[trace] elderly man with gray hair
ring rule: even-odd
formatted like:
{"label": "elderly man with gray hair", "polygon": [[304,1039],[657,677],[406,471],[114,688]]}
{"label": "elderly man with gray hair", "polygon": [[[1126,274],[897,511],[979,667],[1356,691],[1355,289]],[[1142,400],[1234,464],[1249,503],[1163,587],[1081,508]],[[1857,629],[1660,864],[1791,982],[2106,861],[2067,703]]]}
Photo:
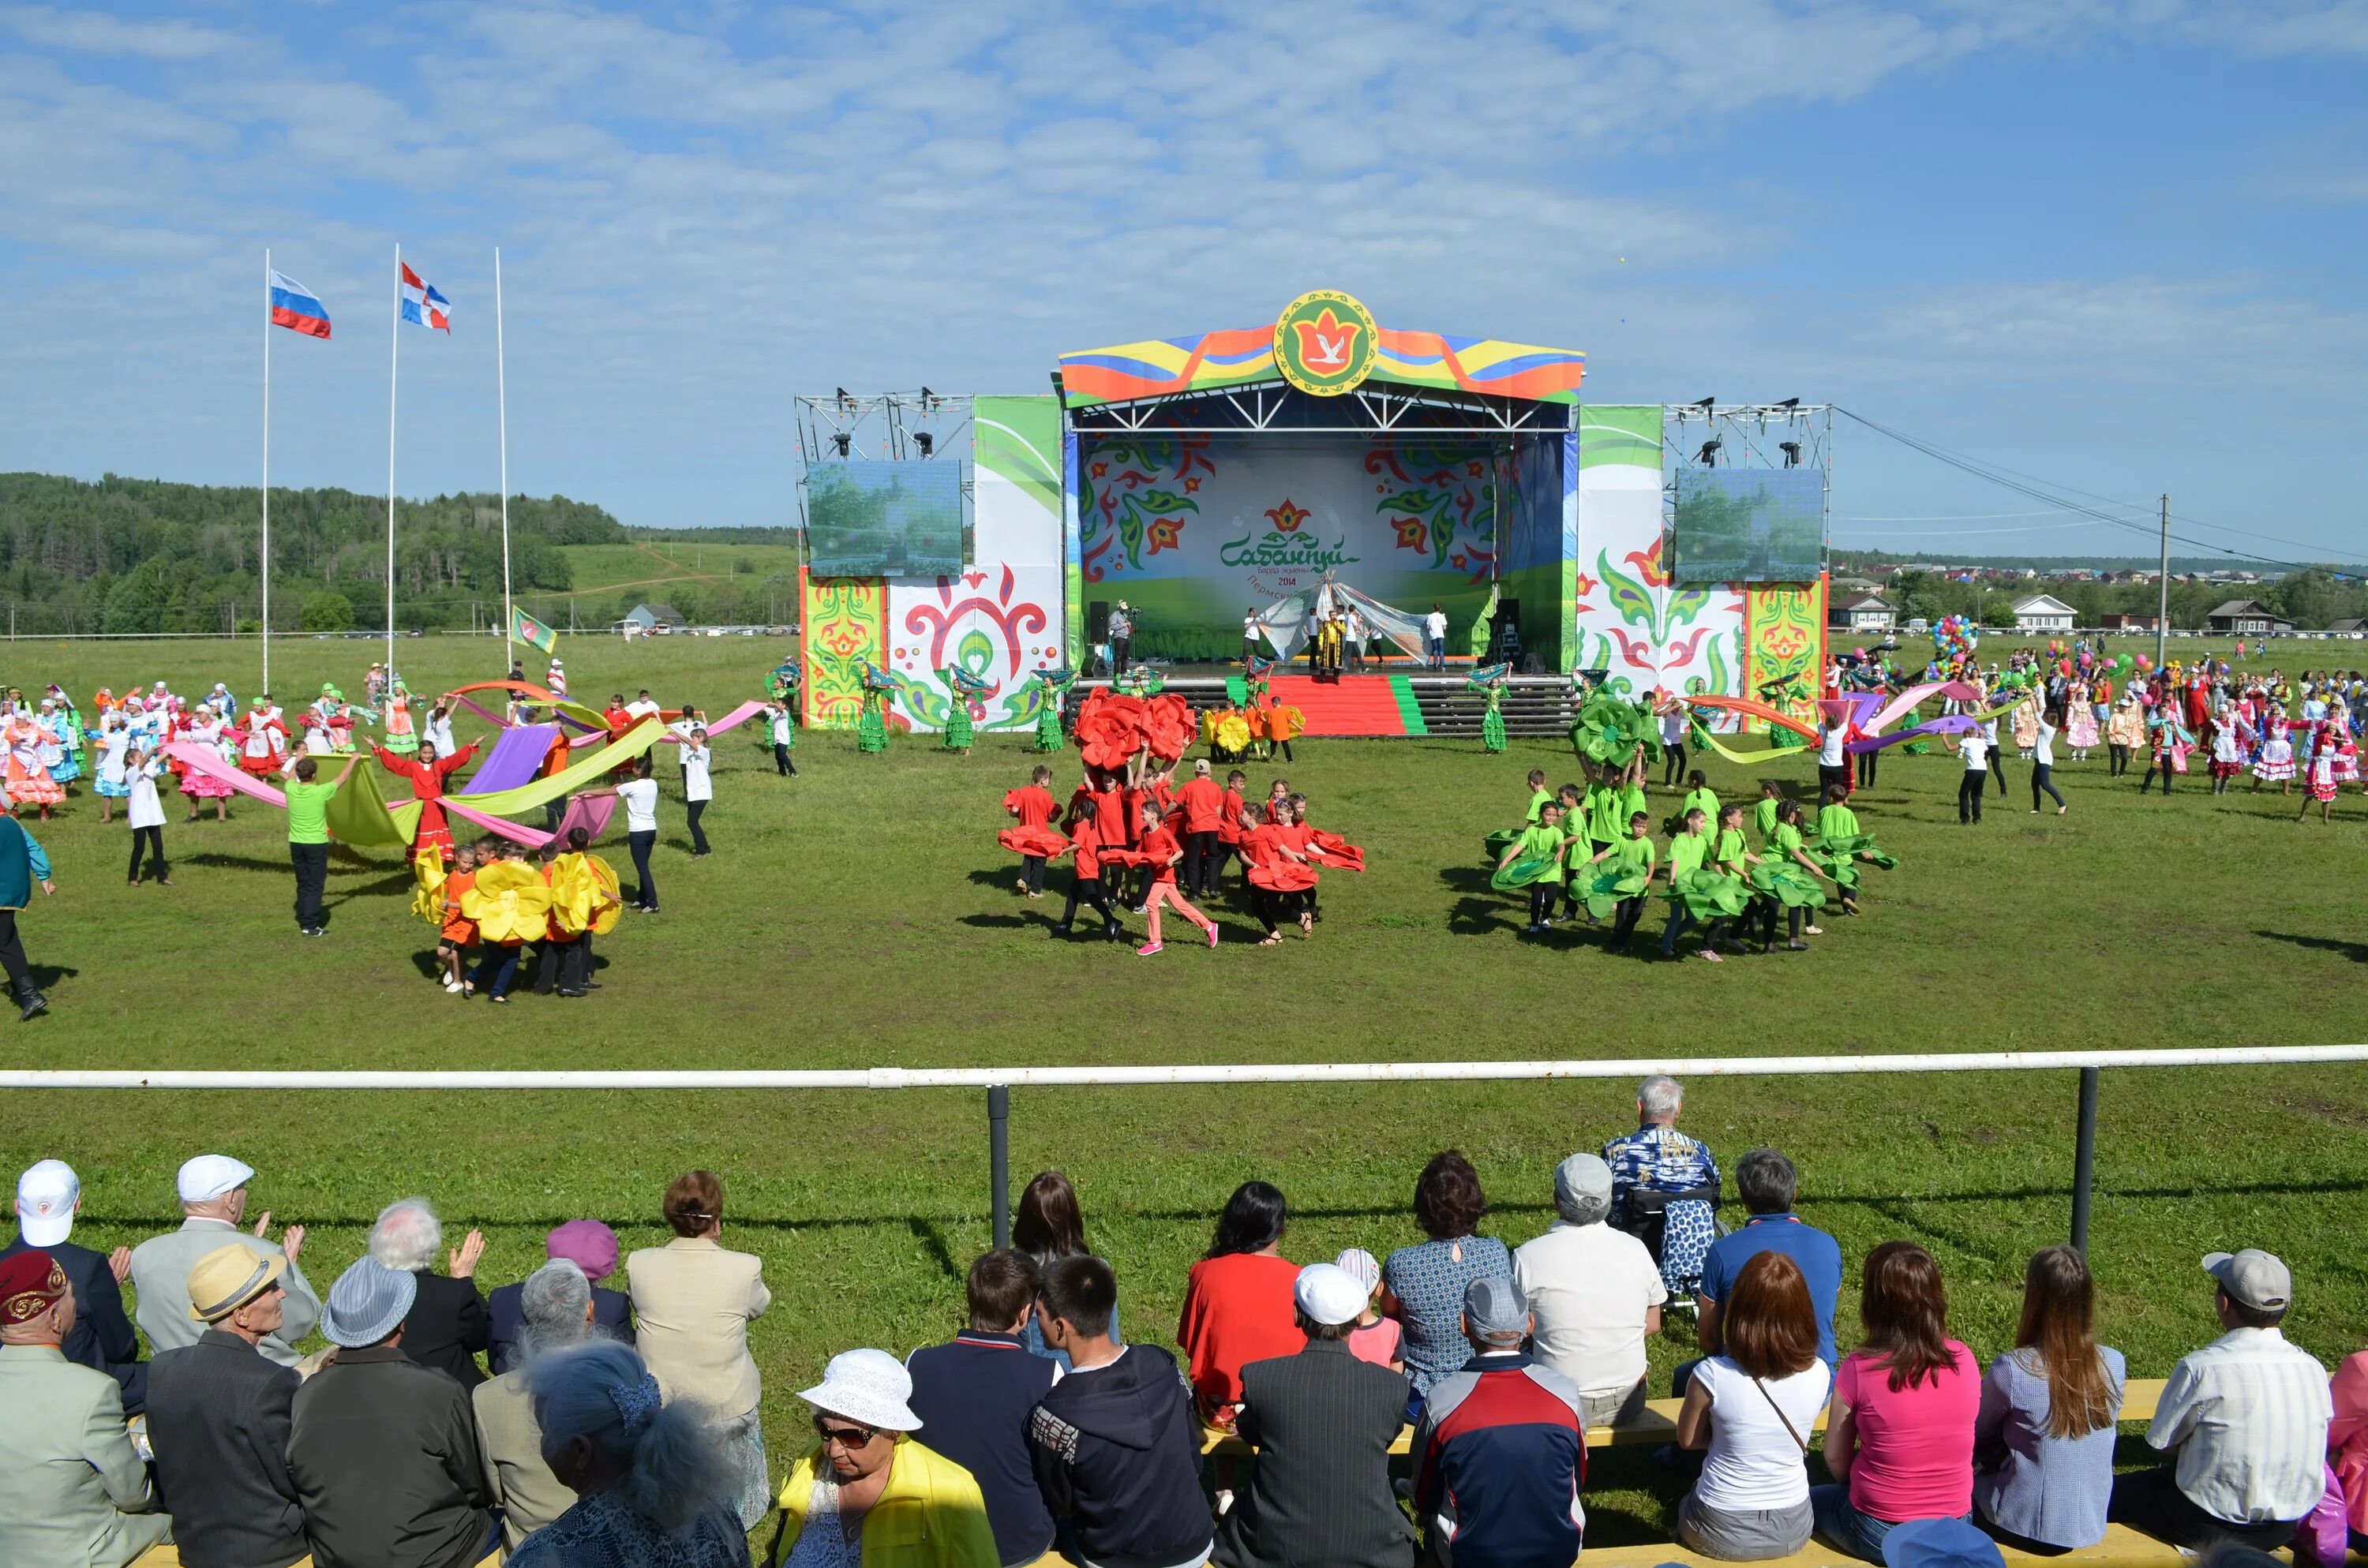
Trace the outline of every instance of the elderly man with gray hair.
{"label": "elderly man with gray hair", "polygon": [[[473,1389],[486,1379],[475,1359],[490,1344],[490,1316],[472,1276],[485,1246],[482,1233],[472,1229],[460,1247],[445,1253],[441,1223],[425,1199],[402,1199],[383,1210],[371,1229],[368,1254],[389,1269],[413,1275],[416,1282],[416,1299],[405,1319],[403,1350],[414,1362],[446,1372],[467,1389]],[[440,1254],[448,1264],[449,1277],[432,1271]]]}
{"label": "elderly man with gray hair", "polygon": [[1600,1153],[1611,1173],[1613,1197],[1610,1224],[1637,1236],[1658,1261],[1667,1289],[1679,1297],[1691,1295],[1699,1278],[1702,1253],[1717,1236],[1714,1210],[1720,1195],[1720,1169],[1706,1145],[1675,1129],[1683,1107],[1683,1088],[1673,1077],[1657,1073],[1641,1081],[1636,1095],[1637,1130],[1607,1142]]}
{"label": "elderly man with gray hair", "polygon": [[1612,1202],[1612,1174],[1603,1159],[1577,1153],[1561,1163],[1554,1174],[1554,1204],[1560,1219],[1548,1232],[1514,1252],[1514,1277],[1534,1319],[1532,1351],[1536,1362],[1567,1377],[1579,1390],[1583,1420],[1589,1426],[1632,1422],[1642,1411],[1646,1395],[1646,1340],[1658,1334],[1668,1292],[1658,1268],[1642,1242],[1606,1224]]}
{"label": "elderly man with gray hair", "polygon": [[501,1507],[507,1550],[514,1552],[527,1536],[555,1520],[576,1503],[575,1493],[557,1480],[541,1455],[541,1434],[534,1415],[529,1381],[529,1369],[546,1353],[603,1335],[593,1324],[594,1304],[591,1286],[579,1264],[560,1258],[545,1264],[522,1284],[519,1294],[523,1330],[519,1365],[471,1391],[488,1482]]}

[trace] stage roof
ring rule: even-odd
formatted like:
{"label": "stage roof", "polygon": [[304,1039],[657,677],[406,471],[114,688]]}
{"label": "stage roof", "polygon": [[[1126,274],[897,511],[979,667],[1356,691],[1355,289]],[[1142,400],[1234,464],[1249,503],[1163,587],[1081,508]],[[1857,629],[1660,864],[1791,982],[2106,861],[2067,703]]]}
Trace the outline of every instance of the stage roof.
{"label": "stage roof", "polygon": [[1361,304],[1347,295],[1318,290],[1292,302],[1272,324],[1120,345],[1061,355],[1061,382],[1066,405],[1074,408],[1285,381],[1318,396],[1346,392],[1367,381],[1564,404],[1576,403],[1585,359],[1580,351],[1379,326]]}

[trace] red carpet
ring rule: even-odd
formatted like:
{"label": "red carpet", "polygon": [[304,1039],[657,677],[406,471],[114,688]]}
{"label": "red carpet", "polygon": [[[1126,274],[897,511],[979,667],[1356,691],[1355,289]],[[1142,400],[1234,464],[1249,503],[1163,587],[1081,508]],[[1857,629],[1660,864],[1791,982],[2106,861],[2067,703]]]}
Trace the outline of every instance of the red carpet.
{"label": "red carpet", "polygon": [[1300,708],[1305,718],[1304,734],[1314,737],[1403,736],[1408,733],[1401,707],[1388,676],[1344,676],[1338,684],[1319,683],[1308,676],[1276,676],[1270,686],[1277,702]]}

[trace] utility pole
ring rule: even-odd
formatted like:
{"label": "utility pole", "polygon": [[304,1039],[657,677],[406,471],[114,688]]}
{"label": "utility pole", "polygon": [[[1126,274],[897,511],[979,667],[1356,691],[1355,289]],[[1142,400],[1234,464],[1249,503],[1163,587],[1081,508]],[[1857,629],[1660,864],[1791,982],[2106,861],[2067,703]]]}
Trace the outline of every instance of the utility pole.
{"label": "utility pole", "polygon": [[2169,526],[2168,493],[2160,496],[2161,543],[2157,651],[2156,665],[2157,669],[2165,667],[2167,658]]}

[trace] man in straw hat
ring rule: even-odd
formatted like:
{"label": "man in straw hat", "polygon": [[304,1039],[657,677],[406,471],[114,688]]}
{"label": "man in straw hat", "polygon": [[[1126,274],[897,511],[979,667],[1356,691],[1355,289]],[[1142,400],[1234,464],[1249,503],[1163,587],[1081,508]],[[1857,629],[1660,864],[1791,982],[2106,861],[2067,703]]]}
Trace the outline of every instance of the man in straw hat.
{"label": "man in straw hat", "polygon": [[48,1568],[49,1564],[121,1568],[164,1540],[172,1521],[154,1511],[147,1471],[127,1434],[120,1391],[114,1378],[67,1360],[62,1346],[76,1318],[73,1290],[63,1267],[44,1250],[28,1248],[0,1262],[0,1561],[15,1568]]}
{"label": "man in straw hat", "polygon": [[301,1506],[287,1466],[292,1402],[300,1382],[297,1373],[259,1353],[263,1340],[284,1323],[286,1259],[232,1243],[203,1255],[188,1274],[189,1317],[204,1327],[196,1343],[163,1352],[151,1366],[148,1417],[159,1497],[173,1519],[175,1539],[184,1568],[288,1568],[309,1554]]}
{"label": "man in straw hat", "polygon": [[416,1297],[416,1278],[365,1255],[332,1285],[322,1319],[322,1334],[338,1347],[335,1360],[300,1387],[292,1403],[288,1469],[298,1493],[313,1556],[322,1564],[369,1563],[380,1568],[466,1568],[492,1557],[501,1541],[469,1392],[447,1373],[412,1361],[403,1351],[404,1323]]}

